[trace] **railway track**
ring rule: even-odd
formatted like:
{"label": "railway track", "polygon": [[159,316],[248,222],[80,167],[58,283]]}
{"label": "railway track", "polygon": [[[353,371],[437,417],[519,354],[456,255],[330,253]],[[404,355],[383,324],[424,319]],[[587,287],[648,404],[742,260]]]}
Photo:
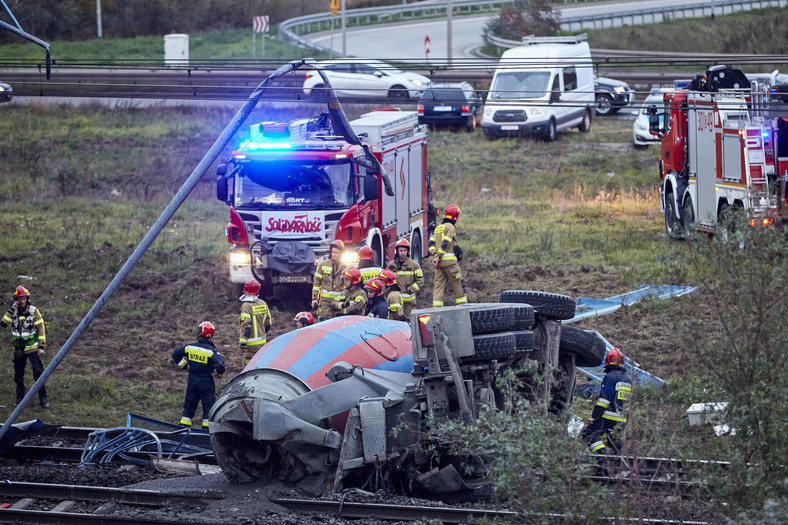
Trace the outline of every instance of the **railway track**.
{"label": "railway track", "polygon": [[176,505],[184,505],[191,509],[207,507],[212,500],[222,499],[221,495],[207,491],[189,494],[169,493],[135,489],[30,483],[24,483],[7,481],[0,483],[0,523],[36,523],[52,525],[67,524],[84,524],[145,523],[150,525],[183,523],[183,520],[158,516],[150,511]]}

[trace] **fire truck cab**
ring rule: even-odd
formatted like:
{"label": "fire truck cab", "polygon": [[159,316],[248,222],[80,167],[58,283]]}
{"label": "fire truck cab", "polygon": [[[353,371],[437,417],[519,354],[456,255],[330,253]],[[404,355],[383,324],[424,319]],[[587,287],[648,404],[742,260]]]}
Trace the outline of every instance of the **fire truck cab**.
{"label": "fire truck cab", "polygon": [[232,245],[228,255],[230,281],[240,284],[254,277],[269,291],[274,284],[311,283],[316,261],[327,254],[330,243],[338,238],[347,245],[342,261],[351,265],[357,263],[357,249],[367,244],[374,250],[376,262],[381,266],[393,255],[394,243],[406,237],[412,245],[411,256],[419,260],[424,254],[434,216],[429,197],[429,175],[427,171],[427,128],[418,124],[416,112],[381,110],[368,113],[349,123],[353,130],[384,168],[383,173],[373,173],[356,160],[364,156],[363,147],[349,142],[335,131],[327,114],[284,123],[262,122],[252,126],[250,136],[218,170],[217,197],[230,206],[230,222],[227,229],[227,240]]}

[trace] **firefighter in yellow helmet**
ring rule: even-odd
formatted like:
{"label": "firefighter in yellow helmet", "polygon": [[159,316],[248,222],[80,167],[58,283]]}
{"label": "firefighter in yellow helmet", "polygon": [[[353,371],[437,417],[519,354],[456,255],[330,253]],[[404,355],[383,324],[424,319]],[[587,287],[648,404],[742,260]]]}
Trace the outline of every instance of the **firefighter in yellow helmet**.
{"label": "firefighter in yellow helmet", "polygon": [[[16,405],[20,403],[25,395],[24,375],[28,359],[31,364],[34,379],[37,380],[42,375],[44,368],[40,357],[44,352],[46,343],[45,324],[40,311],[30,303],[30,293],[24,286],[18,286],[13,293],[14,303],[0,320],[0,327],[11,326],[11,341],[14,346],[13,362],[14,366],[14,380],[16,384]],[[38,392],[40,403],[43,408],[48,408],[50,405],[47,398],[46,389],[43,385]]]}
{"label": "firefighter in yellow helmet", "polygon": [[344,288],[342,284],[342,274],[347,267],[341,260],[345,247],[343,242],[337,239],[331,243],[328,256],[318,261],[313,279],[312,298],[311,307],[317,310],[319,321],[326,320],[334,316],[331,306],[335,299],[340,296]]}
{"label": "firefighter in yellow helmet", "polygon": [[244,294],[238,299],[242,302],[239,320],[239,341],[243,354],[243,365],[246,366],[259,349],[267,342],[267,333],[272,325],[271,313],[266,302],[259,297],[260,283],[255,279],[251,279],[244,285]]}
{"label": "firefighter in yellow helmet", "polygon": [[430,240],[429,251],[434,257],[431,264],[435,269],[433,297],[433,307],[444,307],[444,295],[447,287],[451,285],[457,305],[467,303],[467,295],[458,260],[462,253],[456,243],[456,230],[455,225],[461,211],[457,205],[451,204],[446,208],[443,222],[435,228],[433,236]]}
{"label": "firefighter in yellow helmet", "polygon": [[424,283],[423,273],[420,265],[414,260],[410,258],[410,244],[408,240],[403,238],[398,241],[395,245],[395,258],[389,262],[387,268],[395,272],[398,283],[401,291],[400,293],[403,303],[404,315],[408,320],[415,305],[416,293],[420,290]]}

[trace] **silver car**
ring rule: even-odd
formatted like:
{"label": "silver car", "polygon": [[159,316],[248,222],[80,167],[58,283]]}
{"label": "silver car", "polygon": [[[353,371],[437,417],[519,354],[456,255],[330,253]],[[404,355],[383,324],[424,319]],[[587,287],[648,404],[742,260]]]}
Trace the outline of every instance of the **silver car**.
{"label": "silver car", "polygon": [[[324,72],[338,96],[382,97],[397,98],[418,98],[430,82],[429,78],[417,73],[404,71],[378,60],[351,59],[324,60],[317,64]],[[303,85],[303,93],[308,96],[319,96],[323,83],[322,78],[314,70],[306,73]]]}
{"label": "silver car", "polygon": [[13,91],[12,87],[8,84],[0,82],[0,103],[5,102],[9,102],[12,97]]}
{"label": "silver car", "polygon": [[632,112],[638,116],[633,123],[633,143],[635,147],[645,147],[653,143],[658,143],[660,138],[650,133],[649,128],[649,122],[648,107],[654,105],[661,111],[663,107],[663,94],[672,90],[669,88],[653,88],[642,103],[638,104],[639,109]]}

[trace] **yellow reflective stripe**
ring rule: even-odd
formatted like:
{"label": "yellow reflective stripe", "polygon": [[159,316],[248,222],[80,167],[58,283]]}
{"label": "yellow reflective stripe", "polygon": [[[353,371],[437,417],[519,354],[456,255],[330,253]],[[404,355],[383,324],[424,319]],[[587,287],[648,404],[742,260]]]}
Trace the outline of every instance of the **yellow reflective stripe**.
{"label": "yellow reflective stripe", "polygon": [[39,318],[38,320],[34,322],[34,326],[35,325],[43,324],[44,322],[43,318]]}
{"label": "yellow reflective stripe", "polygon": [[440,307],[444,306],[444,301],[433,301],[433,307]]}
{"label": "yellow reflective stripe", "polygon": [[607,400],[603,398],[599,398],[597,401],[596,405],[602,407],[602,408],[606,408],[609,407],[610,402]]}
{"label": "yellow reflective stripe", "polygon": [[402,275],[403,276],[410,276],[414,275],[414,271],[411,270],[411,271],[400,270],[396,272],[396,274],[398,277]]}
{"label": "yellow reflective stripe", "polygon": [[241,345],[243,345],[247,343],[247,339],[245,338],[240,338],[239,341]]}
{"label": "yellow reflective stripe", "polygon": [[468,300],[466,295],[462,297],[458,298],[455,300],[456,304],[462,304],[467,303]]}
{"label": "yellow reflective stripe", "polygon": [[242,321],[251,319],[251,315],[248,313],[241,313],[240,316],[240,320]]}
{"label": "yellow reflective stripe", "polygon": [[444,260],[457,260],[457,257],[452,253],[446,252],[442,255],[441,259]]}
{"label": "yellow reflective stripe", "polygon": [[180,421],[180,424],[188,426],[191,426],[192,423],[190,418],[184,417],[182,417]]}
{"label": "yellow reflective stripe", "polygon": [[202,424],[203,428],[208,428],[209,426],[209,422],[204,420],[203,419]]}
{"label": "yellow reflective stripe", "polygon": [[327,298],[333,298],[331,299],[338,297],[343,293],[339,291],[331,291],[323,289],[322,288],[321,293],[322,295]]}
{"label": "yellow reflective stripe", "polygon": [[263,338],[263,339],[259,341],[255,341],[249,340],[247,344],[248,347],[259,346],[260,346],[266,343],[266,338]]}
{"label": "yellow reflective stripe", "polygon": [[399,303],[392,303],[390,306],[390,310],[394,311],[402,307],[403,306]]}
{"label": "yellow reflective stripe", "polygon": [[415,290],[413,291],[418,291],[420,290],[420,286],[418,284],[414,283],[410,286]]}
{"label": "yellow reflective stripe", "polygon": [[178,365],[181,368],[185,368],[187,362],[186,358],[182,358]]}
{"label": "yellow reflective stripe", "polygon": [[249,344],[253,343],[257,343],[260,341],[266,342],[267,335],[262,337],[251,338],[247,339],[247,341]]}
{"label": "yellow reflective stripe", "polygon": [[619,413],[607,411],[602,414],[602,418],[614,421],[622,422],[626,422],[627,418]]}
{"label": "yellow reflective stripe", "polygon": [[591,444],[591,450],[592,452],[596,452],[599,450],[606,448],[605,443],[601,441],[597,441]]}
{"label": "yellow reflective stripe", "polygon": [[415,294],[407,294],[401,293],[401,298],[403,301],[404,302],[410,302],[414,300],[415,300]]}

